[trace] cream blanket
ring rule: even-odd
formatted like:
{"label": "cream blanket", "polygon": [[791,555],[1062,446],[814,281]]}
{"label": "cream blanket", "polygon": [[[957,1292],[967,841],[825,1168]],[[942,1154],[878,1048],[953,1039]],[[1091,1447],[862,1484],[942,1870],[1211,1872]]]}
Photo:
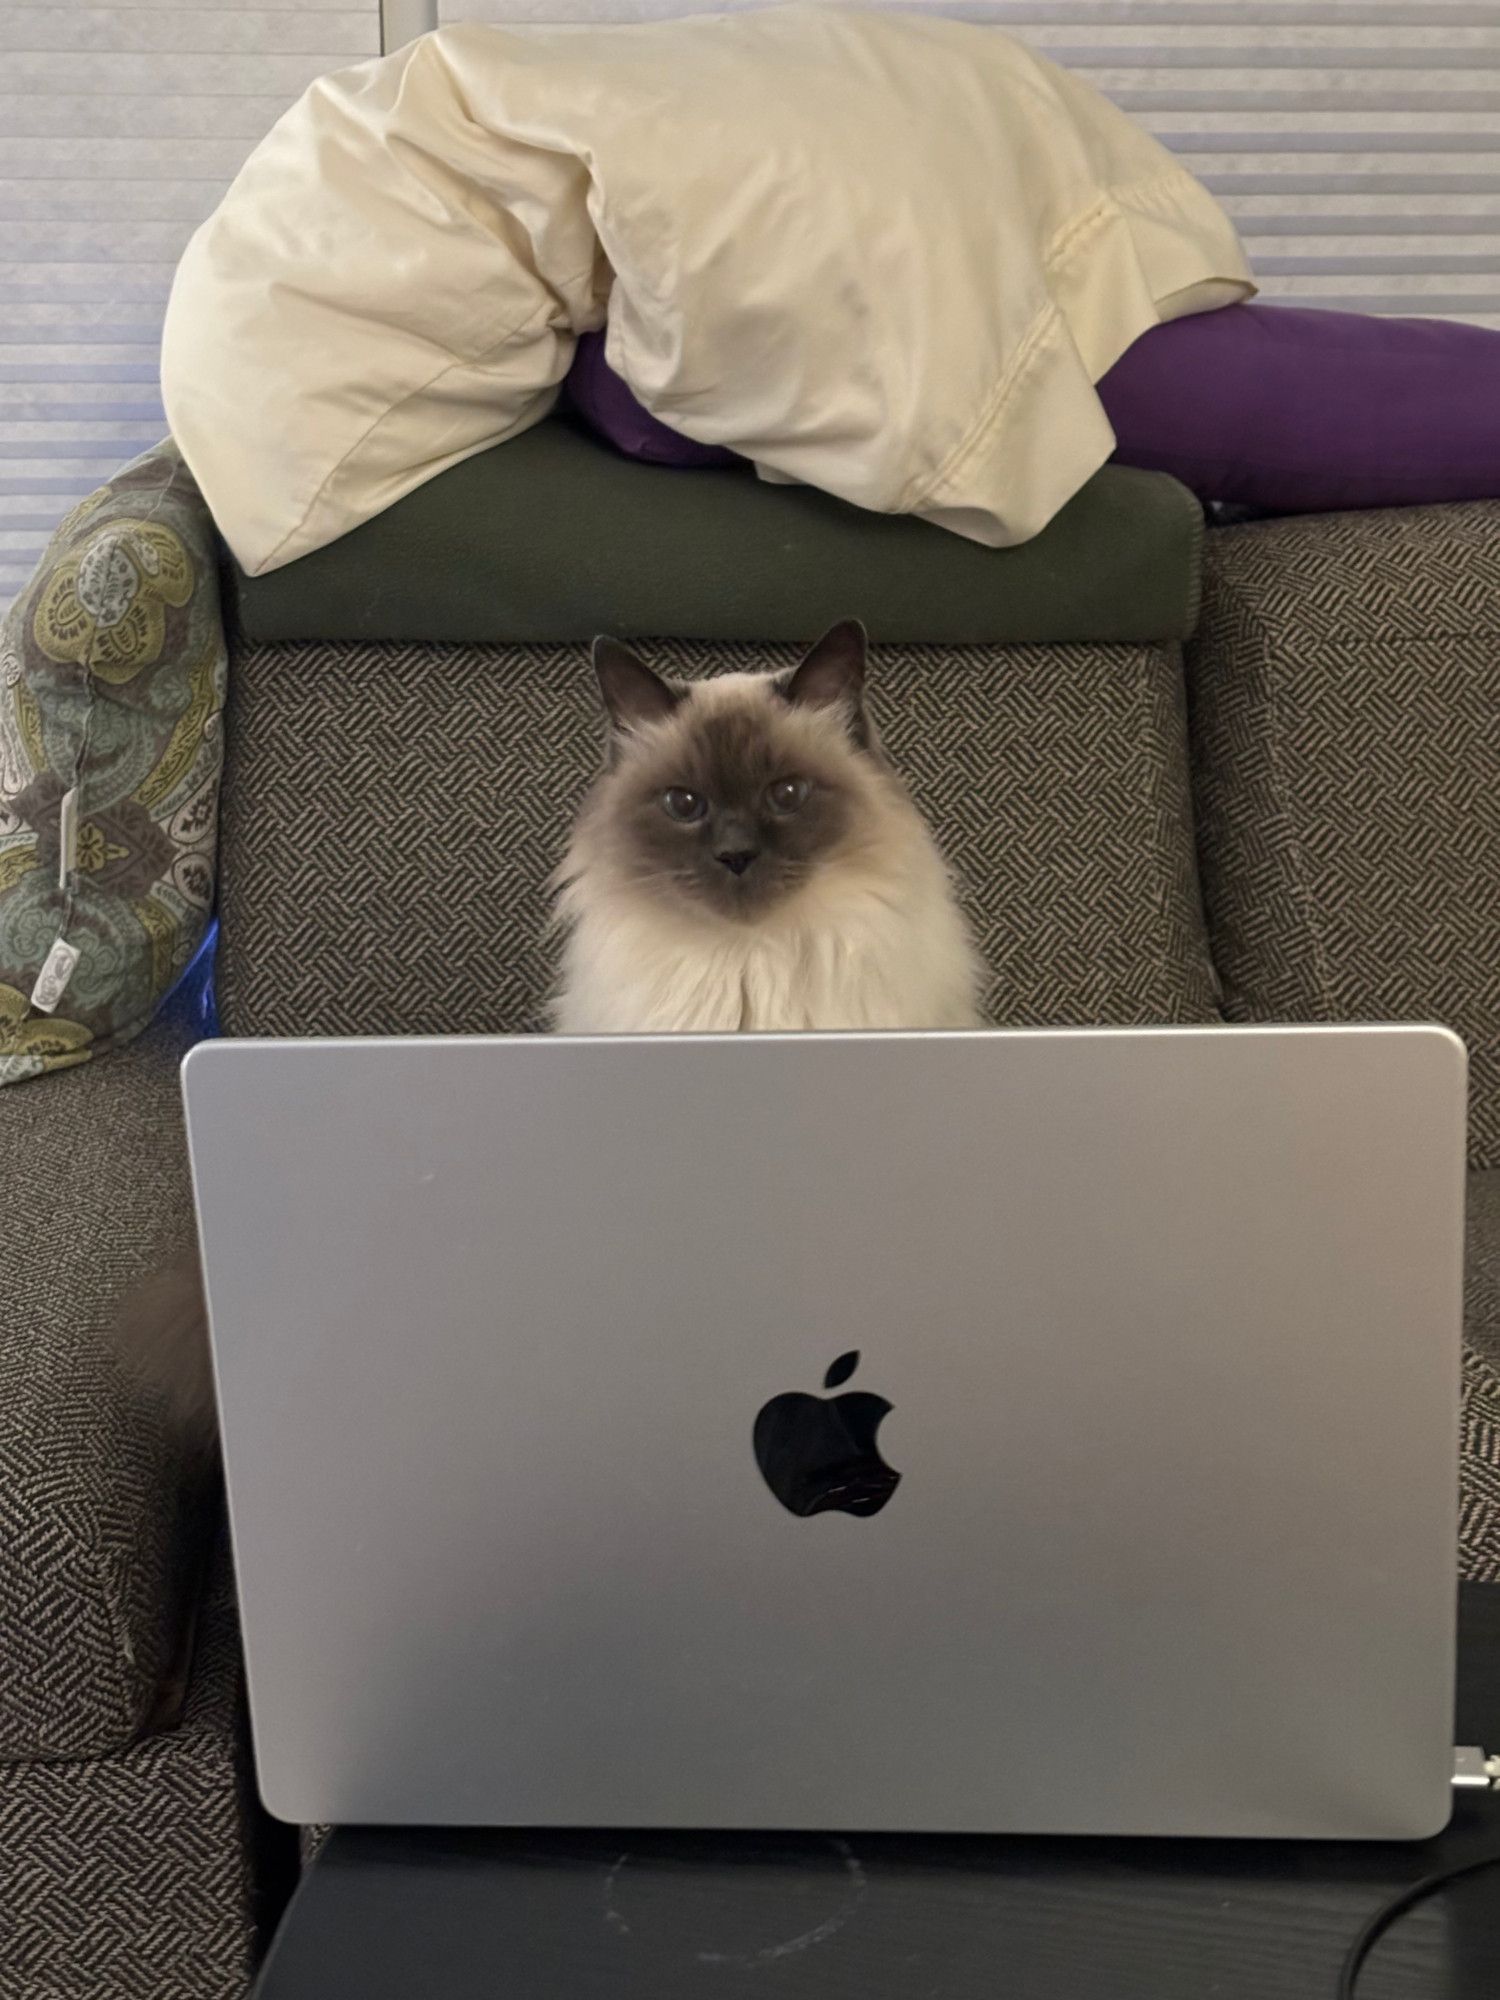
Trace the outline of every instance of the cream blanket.
{"label": "cream blanket", "polygon": [[1111,453],[1114,439],[1092,386],[1141,332],[1160,321],[1243,298],[1254,288],[1232,226],[1205,190],[1094,90],[998,31],[936,18],[800,7],[603,29],[452,27],[314,85],[263,141],[181,260],[166,320],[162,376],[169,423],[231,548],[248,572],[269,571],[337,538],[452,464],[534,425],[551,407],[578,333],[608,322],[608,356],[645,405],[680,433],[745,453],[766,477],[809,484],[876,511],[918,514],[989,545],[1035,534]]}

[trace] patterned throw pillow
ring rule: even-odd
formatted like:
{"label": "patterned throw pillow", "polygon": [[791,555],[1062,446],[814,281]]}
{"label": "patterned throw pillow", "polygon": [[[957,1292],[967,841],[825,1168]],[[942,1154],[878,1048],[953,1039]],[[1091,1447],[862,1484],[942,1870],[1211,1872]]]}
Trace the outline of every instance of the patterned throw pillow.
{"label": "patterned throw pillow", "polygon": [[176,449],[168,443],[138,458],[64,520],[35,575],[0,625],[0,1084],[74,1064],[139,1032],[191,959],[206,930],[212,908],[226,657],[219,602],[216,544],[207,510]]}

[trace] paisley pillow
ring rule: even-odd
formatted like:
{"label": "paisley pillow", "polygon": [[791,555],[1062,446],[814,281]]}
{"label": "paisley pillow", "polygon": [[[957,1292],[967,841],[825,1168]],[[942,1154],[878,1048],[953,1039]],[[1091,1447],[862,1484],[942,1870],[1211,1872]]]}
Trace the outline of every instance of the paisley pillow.
{"label": "paisley pillow", "polygon": [[168,443],[135,460],[64,519],[33,578],[0,624],[0,1084],[74,1064],[139,1032],[195,955],[212,911],[226,660],[213,529],[206,508],[176,449]]}

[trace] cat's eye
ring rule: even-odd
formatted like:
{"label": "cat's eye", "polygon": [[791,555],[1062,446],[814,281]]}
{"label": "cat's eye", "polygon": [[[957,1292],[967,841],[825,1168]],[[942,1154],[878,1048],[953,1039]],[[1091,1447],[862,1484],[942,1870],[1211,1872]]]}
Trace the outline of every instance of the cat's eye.
{"label": "cat's eye", "polygon": [[707,811],[707,800],[700,794],[684,787],[671,787],[662,796],[662,806],[670,818],[681,823],[690,823],[703,819]]}
{"label": "cat's eye", "polygon": [[780,816],[789,816],[799,810],[809,797],[810,787],[807,781],[799,777],[790,777],[773,782],[767,789],[767,802],[772,812]]}

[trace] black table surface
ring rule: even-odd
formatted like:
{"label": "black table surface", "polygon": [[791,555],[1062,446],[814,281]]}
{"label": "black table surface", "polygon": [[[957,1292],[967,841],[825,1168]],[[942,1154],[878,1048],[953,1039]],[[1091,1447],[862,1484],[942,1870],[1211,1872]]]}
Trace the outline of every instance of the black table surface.
{"label": "black table surface", "polygon": [[[1342,1955],[1367,1916],[1394,1891],[1428,1873],[1500,1847],[1500,1793],[1461,1795],[1451,1827],[1432,1842],[1391,1845],[1017,1838],[845,1837],[338,1829],[299,1888],[257,1989],[257,2000],[753,2000],[1189,2000],[1331,2000]],[[1377,1947],[1358,1984],[1361,2000],[1500,2000],[1500,1867],[1463,1878],[1402,1918]],[[1456,1740],[1500,1750],[1500,1585],[1463,1588]]]}

